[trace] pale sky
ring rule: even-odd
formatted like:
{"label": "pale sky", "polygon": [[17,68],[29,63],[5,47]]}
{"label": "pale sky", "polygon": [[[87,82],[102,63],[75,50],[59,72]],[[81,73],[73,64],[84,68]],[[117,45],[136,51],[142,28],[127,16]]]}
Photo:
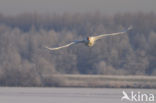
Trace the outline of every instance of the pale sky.
{"label": "pale sky", "polygon": [[0,12],[4,14],[14,15],[25,12],[32,12],[47,13],[51,13],[55,12],[57,13],[70,12],[74,13],[75,12],[92,12],[99,11],[106,14],[113,14],[119,12],[135,12],[139,11],[148,12],[152,11],[156,13],[156,0],[0,0]]}

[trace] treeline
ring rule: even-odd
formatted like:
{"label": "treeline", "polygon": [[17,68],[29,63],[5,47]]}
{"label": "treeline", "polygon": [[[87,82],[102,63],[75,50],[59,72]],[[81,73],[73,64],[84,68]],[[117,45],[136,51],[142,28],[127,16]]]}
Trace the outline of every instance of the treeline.
{"label": "treeline", "polygon": [[[74,13],[76,14],[65,13],[61,15],[56,13],[51,15],[46,13],[46,15],[35,13],[26,13],[14,16],[6,16],[0,13],[0,85],[7,85],[36,86],[53,85],[58,85],[60,82],[64,82],[62,78],[53,79],[53,74],[61,73],[66,74],[92,74],[115,75],[156,75],[156,19],[156,14],[152,12],[150,13],[145,13],[141,12],[135,13],[118,13],[114,15],[104,15],[99,12],[94,13]],[[102,40],[98,41],[94,46],[89,48],[81,44],[75,45],[69,48],[67,48],[57,51],[52,51],[50,52],[44,48],[45,44],[47,46],[53,47],[65,44],[71,41],[84,38],[90,35],[97,35],[103,33],[107,33],[118,32],[126,28],[131,25],[133,25],[133,30],[128,32],[126,35],[123,35],[111,37],[107,37]]]}

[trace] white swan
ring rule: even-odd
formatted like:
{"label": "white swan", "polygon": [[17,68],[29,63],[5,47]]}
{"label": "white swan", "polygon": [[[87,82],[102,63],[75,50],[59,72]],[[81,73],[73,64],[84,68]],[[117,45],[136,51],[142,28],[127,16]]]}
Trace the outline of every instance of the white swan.
{"label": "white swan", "polygon": [[77,40],[63,46],[52,48],[51,48],[47,46],[44,47],[48,49],[51,50],[59,50],[59,49],[68,47],[75,44],[82,43],[83,43],[90,47],[94,45],[96,40],[98,40],[106,36],[113,36],[126,33],[128,31],[132,29],[132,27],[131,25],[128,29],[121,32],[114,33],[108,34],[103,34],[96,36],[90,36],[85,39],[81,40]]}

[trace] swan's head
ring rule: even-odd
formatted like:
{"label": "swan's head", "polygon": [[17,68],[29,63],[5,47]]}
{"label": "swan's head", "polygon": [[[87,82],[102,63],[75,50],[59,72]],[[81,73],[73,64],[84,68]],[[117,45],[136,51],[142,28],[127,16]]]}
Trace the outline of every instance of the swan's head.
{"label": "swan's head", "polygon": [[91,42],[94,42],[95,40],[95,38],[91,36],[87,37],[87,40]]}
{"label": "swan's head", "polygon": [[87,37],[87,40],[90,41],[91,37]]}
{"label": "swan's head", "polygon": [[87,37],[88,42],[90,38],[91,37]]}

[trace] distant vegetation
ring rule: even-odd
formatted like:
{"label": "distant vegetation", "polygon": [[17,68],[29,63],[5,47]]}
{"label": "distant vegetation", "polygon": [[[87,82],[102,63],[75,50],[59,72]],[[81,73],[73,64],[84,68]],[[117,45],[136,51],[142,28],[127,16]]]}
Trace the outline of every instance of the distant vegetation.
{"label": "distant vegetation", "polygon": [[58,85],[58,86],[63,87],[94,87],[98,88],[96,87],[105,88],[156,88],[156,77],[154,76],[137,76],[139,75],[131,76],[122,76],[106,75],[74,75],[76,74],[72,75],[71,74],[69,75],[55,75],[55,78],[64,78],[64,82],[60,82]]}
{"label": "distant vegetation", "polygon": [[[24,13],[19,15],[13,16],[6,16],[0,13],[0,85],[19,86],[47,86],[49,85],[56,86],[64,80],[61,78],[54,79],[52,75],[61,73],[66,74],[90,74],[113,75],[156,75],[156,14],[151,12],[149,13],[137,12],[139,13],[118,13],[112,16],[104,15],[99,12],[93,13],[74,13],[76,14],[65,13],[61,15],[60,14],[44,15],[36,13]],[[134,29],[125,35],[116,36],[112,37],[107,37],[97,42],[94,47],[88,48],[81,44],[73,46],[69,48],[62,49],[56,52],[50,52],[42,47],[45,45],[52,47],[65,44],[70,42],[70,41],[84,38],[90,35],[95,35],[103,33],[107,33],[118,32],[131,25],[133,25]],[[48,84],[48,81],[51,81],[51,84]]]}

